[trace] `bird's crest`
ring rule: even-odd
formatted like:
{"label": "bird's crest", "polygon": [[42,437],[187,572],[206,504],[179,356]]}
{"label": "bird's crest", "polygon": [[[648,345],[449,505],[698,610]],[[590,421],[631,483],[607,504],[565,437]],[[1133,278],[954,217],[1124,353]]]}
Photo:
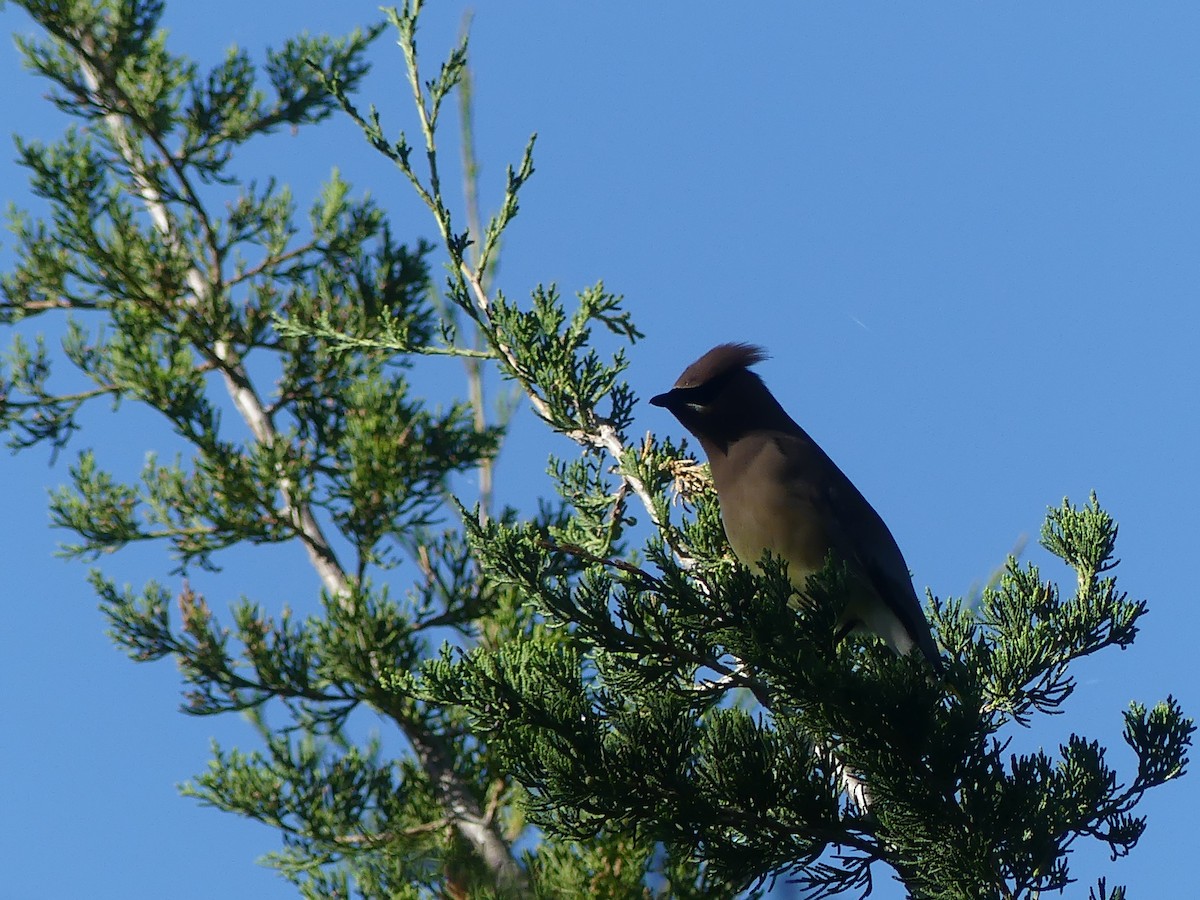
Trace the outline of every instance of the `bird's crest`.
{"label": "bird's crest", "polygon": [[694,387],[707,383],[720,376],[737,368],[748,368],[768,358],[767,352],[761,347],[745,343],[726,343],[714,347],[693,363],[684,371],[674,386],[680,388]]}

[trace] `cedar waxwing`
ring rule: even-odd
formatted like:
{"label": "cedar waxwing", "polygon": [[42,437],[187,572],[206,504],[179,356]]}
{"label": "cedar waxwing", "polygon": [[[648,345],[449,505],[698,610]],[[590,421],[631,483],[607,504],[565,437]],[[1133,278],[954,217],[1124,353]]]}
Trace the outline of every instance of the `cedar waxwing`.
{"label": "cedar waxwing", "polygon": [[708,457],[726,535],[739,561],[757,570],[766,550],[786,560],[790,582],[803,592],[808,576],[824,567],[829,555],[846,566],[852,591],[839,625],[839,637],[853,630],[865,630],[880,636],[898,654],[905,655],[916,646],[939,674],[942,664],[900,548],[880,516],[838,467],[780,405],[757,374],[747,368],[767,357],[763,349],[745,344],[722,344],[709,351],[685,370],[670,391],[651,398],[650,404],[666,408],[698,439]]}

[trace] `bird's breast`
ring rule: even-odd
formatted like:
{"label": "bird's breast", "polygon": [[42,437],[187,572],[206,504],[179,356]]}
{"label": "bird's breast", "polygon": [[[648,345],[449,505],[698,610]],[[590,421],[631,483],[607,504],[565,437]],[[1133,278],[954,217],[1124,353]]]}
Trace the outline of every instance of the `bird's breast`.
{"label": "bird's breast", "polygon": [[742,563],[757,570],[766,550],[787,561],[789,580],[802,587],[807,576],[823,567],[829,548],[829,543],[814,505],[803,488],[787,477],[785,461],[770,443],[764,443],[740,459],[735,455],[725,461],[731,465],[720,474],[728,476],[716,482],[725,532],[732,548]]}

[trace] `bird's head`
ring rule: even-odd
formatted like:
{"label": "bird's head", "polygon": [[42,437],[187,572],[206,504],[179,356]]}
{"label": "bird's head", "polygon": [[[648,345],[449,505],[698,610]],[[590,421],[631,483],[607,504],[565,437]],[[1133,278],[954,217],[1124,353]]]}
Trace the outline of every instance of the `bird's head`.
{"label": "bird's head", "polygon": [[651,398],[650,403],[668,410],[710,450],[710,445],[721,448],[754,428],[778,427],[780,420],[790,421],[758,375],[748,368],[768,357],[763,348],[743,343],[717,345],[685,369],[671,390]]}

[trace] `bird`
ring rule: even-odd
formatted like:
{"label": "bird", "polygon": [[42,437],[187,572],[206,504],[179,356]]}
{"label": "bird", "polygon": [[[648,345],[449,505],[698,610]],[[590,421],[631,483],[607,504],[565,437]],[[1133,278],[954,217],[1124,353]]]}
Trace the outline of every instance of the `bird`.
{"label": "bird", "polygon": [[764,348],[744,343],[725,343],[714,347],[686,368],[670,390],[649,399],[652,405],[666,409],[698,440],[709,461],[725,533],[738,561],[759,572],[766,550],[786,561],[790,583],[803,594],[808,577],[824,567],[830,557],[845,566],[850,590],[845,609],[838,622],[838,639],[853,631],[873,632],[896,653],[904,657],[916,647],[939,675],[943,665],[900,548],[880,515],[812,437],[788,415],[752,367],[768,357]]}

